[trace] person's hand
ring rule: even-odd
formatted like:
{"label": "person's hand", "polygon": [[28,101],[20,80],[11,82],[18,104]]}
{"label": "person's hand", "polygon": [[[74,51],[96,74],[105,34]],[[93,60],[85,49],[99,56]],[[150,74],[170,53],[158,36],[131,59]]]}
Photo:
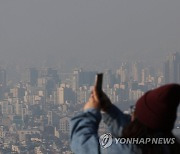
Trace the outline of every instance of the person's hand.
{"label": "person's hand", "polygon": [[110,100],[106,94],[102,91],[101,92],[97,91],[96,85],[92,90],[91,95],[88,102],[85,104],[84,109],[85,110],[92,108],[101,109],[101,110],[106,112],[110,107],[112,104]]}
{"label": "person's hand", "polygon": [[96,109],[100,109],[100,100],[97,95],[97,92],[95,88],[94,87],[91,93],[91,95],[87,103],[85,104],[84,109],[85,110],[93,108]]}

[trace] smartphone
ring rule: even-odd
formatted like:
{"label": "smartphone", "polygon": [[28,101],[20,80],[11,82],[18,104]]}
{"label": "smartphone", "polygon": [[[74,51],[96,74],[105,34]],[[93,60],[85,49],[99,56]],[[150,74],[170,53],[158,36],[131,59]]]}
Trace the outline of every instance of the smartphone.
{"label": "smartphone", "polygon": [[98,92],[101,93],[102,91],[103,78],[103,74],[101,73],[100,73],[96,75],[96,87]]}

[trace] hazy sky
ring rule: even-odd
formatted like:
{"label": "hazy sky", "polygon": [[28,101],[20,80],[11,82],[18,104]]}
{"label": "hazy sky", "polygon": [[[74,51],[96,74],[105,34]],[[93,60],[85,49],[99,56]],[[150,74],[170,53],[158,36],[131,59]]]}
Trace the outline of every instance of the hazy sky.
{"label": "hazy sky", "polygon": [[93,0],[0,0],[0,63],[33,64],[50,64],[57,63],[63,67],[68,66],[72,67],[80,65],[84,67],[100,65],[106,67],[110,67],[123,60],[138,60],[142,59],[149,62],[156,62],[164,59],[169,52],[180,51],[180,0]]}

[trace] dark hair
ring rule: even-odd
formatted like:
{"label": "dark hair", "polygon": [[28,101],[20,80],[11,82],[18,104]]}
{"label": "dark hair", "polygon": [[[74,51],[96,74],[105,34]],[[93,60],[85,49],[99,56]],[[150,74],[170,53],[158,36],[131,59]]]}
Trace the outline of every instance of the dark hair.
{"label": "dark hair", "polygon": [[[175,143],[173,144],[166,145],[166,148],[168,145],[168,149],[170,152],[170,154],[180,154],[180,146],[179,142],[178,142],[176,137],[173,135],[171,131],[168,131],[164,132],[160,130],[154,130],[147,127],[143,124],[136,118],[131,122],[125,127],[124,128],[122,132],[122,137],[125,138],[159,138],[157,137],[166,138],[175,138]],[[165,145],[157,144],[153,144],[150,143],[146,144],[141,144],[136,146],[138,146],[142,149],[142,153],[145,154],[164,154],[165,152]]]}

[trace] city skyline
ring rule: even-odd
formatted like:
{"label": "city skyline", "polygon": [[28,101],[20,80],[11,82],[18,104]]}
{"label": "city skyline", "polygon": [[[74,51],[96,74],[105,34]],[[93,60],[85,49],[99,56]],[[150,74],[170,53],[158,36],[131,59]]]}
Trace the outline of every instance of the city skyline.
{"label": "city skyline", "polygon": [[[75,68],[69,73],[64,73],[54,68],[34,67],[30,67],[21,72],[22,74],[21,78],[15,82],[7,80],[8,76],[6,69],[0,68],[0,152],[5,153],[11,152],[24,153],[42,153],[53,152],[57,153],[72,154],[70,147],[69,137],[70,125],[70,119],[75,115],[82,111],[83,106],[89,99],[95,80],[97,72],[80,68]],[[132,106],[134,106],[137,100],[148,91],[165,84],[172,83],[170,82],[180,83],[180,62],[179,53],[174,53],[167,56],[163,62],[165,69],[158,71],[152,67],[147,67],[141,62],[122,63],[119,68],[114,70],[108,69],[104,70],[103,83],[103,90],[110,99],[112,103],[116,105],[126,114],[131,114]],[[179,138],[180,132],[180,108],[177,112],[177,117],[173,131]],[[107,128],[102,121],[99,128],[99,134],[107,132]]]}

